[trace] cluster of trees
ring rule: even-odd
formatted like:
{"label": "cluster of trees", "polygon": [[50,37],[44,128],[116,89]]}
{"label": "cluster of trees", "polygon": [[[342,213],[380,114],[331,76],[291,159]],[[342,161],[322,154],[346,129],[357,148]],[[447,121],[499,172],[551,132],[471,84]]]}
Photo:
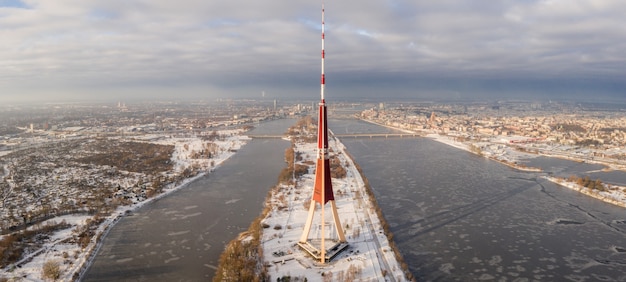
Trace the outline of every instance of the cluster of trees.
{"label": "cluster of trees", "polygon": [[471,152],[472,152],[478,155],[482,156],[483,154],[481,148],[473,144],[469,144],[468,146]]}
{"label": "cluster of trees", "polygon": [[[192,151],[190,154],[190,158],[195,159],[199,159],[203,158],[208,159],[212,158],[219,153],[219,147],[216,143],[208,142],[210,143],[205,143],[201,151]],[[185,149],[189,149],[186,143],[185,145]]]}
{"label": "cluster of trees", "polygon": [[308,143],[315,142],[317,141],[316,128],[315,122],[311,116],[305,116],[297,121],[296,124],[288,129],[286,134],[296,138],[300,141]]}
{"label": "cluster of trees", "polygon": [[94,216],[94,218],[87,221],[87,223],[81,227],[77,228],[72,231],[76,234],[73,238],[74,242],[79,245],[83,249],[87,247],[90,242],[95,234],[98,227],[104,220],[104,217]]}
{"label": "cluster of trees", "polygon": [[113,166],[125,171],[145,173],[150,172],[161,172],[171,170],[173,164],[169,161],[174,150],[174,145],[165,145],[137,142],[118,142],[109,140],[110,144],[108,144],[109,148],[102,153],[92,155],[78,159],[81,163]]}
{"label": "cluster of trees", "polygon": [[269,281],[270,277],[266,267],[263,263],[263,250],[261,242],[262,228],[268,228],[269,225],[260,222],[268,215],[272,208],[270,204],[273,194],[280,190],[280,185],[276,185],[268,194],[265,201],[265,206],[262,212],[250,225],[247,231],[243,232],[235,239],[228,243],[224,251],[220,256],[218,266],[213,281],[217,282],[226,281]]}
{"label": "cluster of trees", "polygon": [[302,161],[302,156],[301,152],[296,152],[294,148],[294,147],[293,143],[292,146],[285,151],[285,161],[289,164],[293,164],[295,158],[295,161]]}
{"label": "cluster of trees", "polygon": [[573,175],[566,179],[570,182],[576,183],[576,184],[593,190],[606,191],[607,191],[607,189],[604,185],[600,179],[592,180],[588,176],[582,177],[580,177]]}
{"label": "cluster of trees", "polygon": [[586,146],[584,147],[593,146],[598,146],[602,144],[600,141],[593,139],[586,139],[582,140],[576,141],[576,145],[581,146]]}
{"label": "cluster of trees", "polygon": [[262,271],[259,275],[259,269],[264,267],[259,266],[261,245],[258,241],[252,240],[250,241],[239,239],[230,242],[220,257],[220,263],[213,281],[269,281],[269,275]]}
{"label": "cluster of trees", "polygon": [[[310,166],[301,164],[294,163],[294,161],[302,160],[302,158],[299,152],[295,153],[293,145],[285,150],[285,160],[287,164],[285,168],[282,169],[279,175],[278,179],[279,183],[291,184],[294,177],[296,179],[307,173]],[[294,154],[296,155],[294,159]]]}
{"label": "cluster of trees", "polygon": [[346,170],[339,159],[336,155],[334,155],[330,158],[330,162],[331,176],[333,178],[344,178],[348,175]]}
{"label": "cluster of trees", "polygon": [[213,130],[209,135],[206,135],[201,138],[204,140],[212,141],[217,140],[222,140],[226,137],[222,135],[220,135],[216,132],[218,131]]}
{"label": "cluster of trees", "polygon": [[71,227],[65,222],[61,222],[59,223],[52,223],[21,231],[6,235],[0,239],[0,268],[3,268],[18,261],[24,253],[29,253],[38,249],[41,248],[43,239],[46,238],[54,232],[60,230]]}
{"label": "cluster of trees", "polygon": [[55,281],[60,278],[61,274],[60,263],[57,261],[51,260],[53,261],[46,261],[42,267],[42,277],[46,279],[51,279],[49,280]]}
{"label": "cluster of trees", "polygon": [[306,135],[316,133],[312,129],[316,128],[315,127],[313,118],[310,116],[305,116],[297,121],[295,125],[291,127],[287,130],[287,135],[293,136],[298,135]]}

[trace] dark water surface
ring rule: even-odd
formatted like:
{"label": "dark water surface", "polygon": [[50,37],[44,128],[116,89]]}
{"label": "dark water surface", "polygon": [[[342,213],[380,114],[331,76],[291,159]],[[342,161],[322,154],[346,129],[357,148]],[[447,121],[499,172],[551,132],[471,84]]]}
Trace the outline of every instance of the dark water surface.
{"label": "dark water surface", "polygon": [[[362,168],[370,182],[405,260],[419,281],[474,281],[478,280],[521,281],[626,281],[626,209],[613,206],[551,183],[540,177],[546,174],[518,172],[497,163],[425,138],[388,138],[356,139],[344,138],[343,142]],[[288,142],[276,139],[252,141],[213,173],[192,183],[188,187],[137,211],[133,216],[125,218],[111,231],[85,280],[92,281],[128,280],[139,281],[206,281],[213,276],[217,260],[225,244],[246,228],[261,211],[263,200],[284,165],[283,154]],[[531,160],[533,166],[539,166],[551,174],[566,175],[596,172],[600,166],[547,158]],[[336,133],[386,133],[394,130],[355,120],[329,120],[329,126]],[[274,122],[261,126],[255,134],[281,134],[295,120]]]}
{"label": "dark water surface", "polygon": [[524,160],[523,163],[528,166],[541,168],[545,171],[558,176],[567,178],[572,175],[575,175],[581,177],[588,176],[592,179],[601,179],[603,182],[617,185],[626,186],[626,172],[622,171],[604,171],[604,166],[597,164],[571,161],[557,158],[540,157]]}
{"label": "dark water surface", "polygon": [[[419,138],[357,139],[344,138],[343,143],[363,169],[373,188],[379,203],[394,234],[394,238],[413,274],[421,281],[468,281],[485,280],[510,281],[626,281],[626,209],[612,206],[565,188],[559,187],[541,178],[543,174],[517,172],[505,166],[431,140]],[[572,166],[575,171],[585,171],[596,167],[581,167],[578,163],[558,160],[563,174]]]}
{"label": "dark water surface", "polygon": [[[214,275],[219,257],[224,248],[225,244],[247,229],[251,221],[258,216],[270,187],[276,184],[279,172],[284,166],[284,150],[289,146],[289,142],[278,139],[260,139],[251,141],[238,152],[209,175],[202,177],[185,187],[134,212],[132,216],[125,217],[113,228],[104,240],[103,245],[83,280],[88,281],[209,281]],[[260,125],[254,132],[264,134],[280,134],[296,120],[281,120]]]}

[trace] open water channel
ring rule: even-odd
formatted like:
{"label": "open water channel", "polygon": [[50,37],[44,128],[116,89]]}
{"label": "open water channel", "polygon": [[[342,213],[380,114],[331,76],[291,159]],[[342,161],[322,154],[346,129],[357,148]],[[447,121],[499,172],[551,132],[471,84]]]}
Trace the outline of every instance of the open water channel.
{"label": "open water channel", "polygon": [[[122,219],[112,228],[106,237],[95,259],[84,277],[83,281],[210,281],[214,275],[219,258],[226,244],[240,233],[246,230],[254,218],[260,214],[264,200],[270,188],[277,183],[279,173],[285,166],[284,153],[291,143],[280,139],[254,139],[244,146],[233,156],[211,173],[192,182],[185,187],[163,198],[144,206],[129,216]],[[262,134],[279,135],[296,122],[292,118],[259,124],[251,134]]]}
{"label": "open water channel", "polygon": [[[368,178],[407,264],[419,281],[465,281],[482,280],[519,281],[626,281],[626,209],[613,206],[551,183],[541,178],[544,173],[526,173],[425,138],[388,138],[356,139],[344,138],[342,141]],[[283,154],[289,142],[274,139],[252,141],[214,172],[165,198],[146,206],[118,223],[110,232],[86,277],[85,281],[125,280],[142,281],[197,281],[211,278],[220,253],[226,243],[247,228],[252,219],[260,213],[263,199],[284,165]],[[529,160],[529,165],[542,167],[546,172],[561,175],[594,173],[593,178],[602,177],[597,171],[600,166],[546,158]],[[353,120],[330,120],[329,125],[335,133],[385,133],[391,129]],[[262,124],[256,133],[274,134],[283,132],[294,120],[284,120]],[[611,182],[626,183],[626,173],[610,173]]]}
{"label": "open water channel", "polygon": [[[554,184],[541,178],[544,173],[531,173],[519,172],[498,163],[425,138],[347,139],[342,140],[368,178],[400,249],[412,273],[421,281],[475,281],[480,280],[515,281],[626,281],[626,209],[610,205]],[[537,158],[528,161],[529,165],[541,167],[549,174],[564,175],[592,173],[594,178],[608,175],[597,172],[602,166],[548,158]],[[367,124],[342,121],[335,123],[334,132],[374,130]],[[610,176],[614,183],[626,183],[626,173],[612,172]]]}

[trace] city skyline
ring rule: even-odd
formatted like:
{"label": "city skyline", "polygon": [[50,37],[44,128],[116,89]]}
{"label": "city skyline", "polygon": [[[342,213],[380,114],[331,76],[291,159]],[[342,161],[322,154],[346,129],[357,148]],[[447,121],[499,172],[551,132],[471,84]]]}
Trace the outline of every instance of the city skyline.
{"label": "city skyline", "polygon": [[[314,97],[319,90],[319,1],[277,1],[263,3],[236,1],[209,3],[201,1],[170,2],[164,1],[91,1],[87,2],[23,0],[0,0],[0,34],[4,43],[0,49],[0,101],[83,100],[104,99],[189,98],[211,100],[219,98],[253,98],[284,99]],[[509,1],[485,4],[470,4],[460,1],[444,1],[417,3],[405,1],[326,1],[327,45],[328,91],[333,100],[384,97],[411,99],[534,98],[619,99],[626,95],[624,42],[625,33],[623,16],[626,4],[618,1]]]}

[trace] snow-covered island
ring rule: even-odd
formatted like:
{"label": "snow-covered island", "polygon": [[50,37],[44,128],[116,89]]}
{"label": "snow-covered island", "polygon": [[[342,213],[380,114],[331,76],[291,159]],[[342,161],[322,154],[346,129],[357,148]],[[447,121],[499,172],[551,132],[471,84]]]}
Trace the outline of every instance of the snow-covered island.
{"label": "snow-covered island", "polygon": [[[220,264],[214,281],[264,280],[289,281],[407,281],[413,279],[393,242],[391,234],[377,205],[366,179],[362,177],[357,166],[349,156],[344,146],[334,137],[330,141],[332,183],[339,217],[349,246],[328,263],[321,264],[300,248],[298,242],[303,231],[313,191],[317,147],[313,137],[308,140],[296,139],[286,153],[287,166],[278,178],[280,182],[270,191],[265,203],[265,209],[260,217],[252,223],[248,231],[243,233],[229,244],[220,259]],[[320,227],[314,223],[310,237],[320,237]],[[319,210],[312,222],[319,222]],[[329,230],[325,237],[330,238],[335,234]],[[248,274],[241,270],[242,268],[249,269]]]}
{"label": "snow-covered island", "polygon": [[[300,249],[297,244],[302,232],[307,215],[314,179],[314,167],[311,163],[315,160],[317,149],[315,143],[295,143],[295,153],[303,158],[295,165],[307,165],[309,171],[296,180],[296,185],[281,185],[272,192],[271,203],[272,209],[260,223],[264,226],[262,239],[263,259],[272,278],[290,277],[294,279],[307,277],[309,281],[321,280],[330,281],[350,281],[354,280],[375,281],[407,281],[399,260],[387,236],[383,223],[384,219],[379,218],[375,201],[367,190],[366,184],[351,158],[347,155],[345,147],[334,137],[329,144],[341,166],[345,167],[345,176],[333,178],[333,186],[339,216],[350,247],[326,265],[321,265]],[[319,227],[312,230],[313,237],[319,236]]]}
{"label": "snow-covered island", "polygon": [[626,208],[626,187],[606,184],[596,181],[592,181],[587,178],[578,178],[573,176],[568,179],[558,177],[546,176],[544,178],[559,185],[563,186],[608,203]]}
{"label": "snow-covered island", "polygon": [[241,129],[209,131],[194,134],[147,134],[124,136],[74,138],[41,145],[7,154],[2,156],[0,176],[4,178],[2,185],[0,217],[0,250],[2,262],[0,270],[0,281],[37,281],[52,280],[71,281],[78,278],[96,252],[101,238],[122,216],[147,203],[183,187],[188,183],[212,170],[232,155],[249,140]]}

